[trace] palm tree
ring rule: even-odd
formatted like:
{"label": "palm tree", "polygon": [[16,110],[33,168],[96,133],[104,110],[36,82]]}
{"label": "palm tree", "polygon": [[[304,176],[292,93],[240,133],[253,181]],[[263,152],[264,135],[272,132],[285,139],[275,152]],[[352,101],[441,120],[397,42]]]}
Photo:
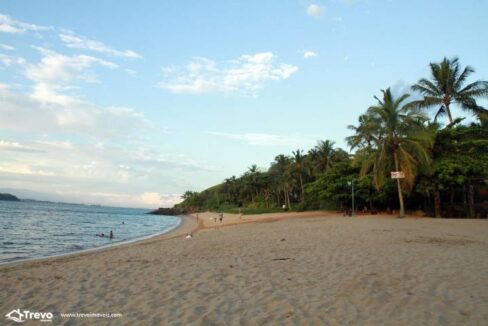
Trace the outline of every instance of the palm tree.
{"label": "palm tree", "polygon": [[412,86],[412,90],[420,92],[424,95],[424,99],[412,103],[422,108],[437,107],[438,109],[434,119],[436,120],[439,115],[447,114],[450,123],[453,122],[450,106],[452,104],[457,104],[463,109],[473,113],[478,116],[480,120],[485,120],[488,113],[488,110],[480,106],[476,102],[477,98],[488,95],[488,81],[477,81],[464,86],[465,81],[475,70],[468,65],[462,70],[457,57],[450,60],[445,58],[439,63],[430,63],[431,76],[431,80],[423,78],[419,80],[416,84]]}
{"label": "palm tree", "polygon": [[301,190],[301,201],[303,202],[305,198],[304,191],[303,175],[304,169],[304,157],[302,154],[303,150],[302,152],[299,148],[298,150],[292,152],[294,160],[295,167],[299,177],[300,186]]}
{"label": "palm tree", "polygon": [[[277,187],[277,191],[278,197],[283,192],[283,202],[290,210],[291,208],[290,193],[291,189],[290,168],[292,164],[291,159],[287,156],[281,154],[276,156],[274,162],[272,162],[269,171],[271,181]],[[278,199],[278,203],[282,201]]]}
{"label": "palm tree", "polygon": [[376,128],[377,122],[373,116],[366,114],[362,114],[358,120],[359,124],[357,127],[353,125],[349,125],[347,129],[354,130],[355,134],[346,138],[346,140],[351,149],[356,148],[371,148],[372,144],[375,140]]}
{"label": "palm tree", "polygon": [[316,175],[318,175],[323,172],[329,169],[333,164],[335,151],[334,146],[335,143],[332,141],[326,140],[324,141],[319,141],[315,147],[308,152],[308,153],[315,165]]}
{"label": "palm tree", "polygon": [[258,166],[254,164],[249,167],[248,166],[248,170],[245,174],[246,178],[247,177],[250,196],[251,196],[251,202],[255,203],[254,202],[258,195],[258,177],[259,171]]}
{"label": "palm tree", "polygon": [[[389,88],[385,90],[382,90],[383,96],[381,100],[375,96],[378,103],[368,109],[367,113],[373,121],[376,121],[376,128],[377,132],[374,138],[374,150],[369,151],[369,157],[363,161],[363,165],[360,174],[365,175],[372,167],[373,173],[373,181],[378,191],[383,186],[392,168],[396,171],[401,171],[404,173],[406,186],[410,189],[412,189],[417,170],[419,164],[430,164],[430,155],[429,150],[431,142],[431,134],[426,132],[423,124],[426,120],[425,116],[415,109],[409,104],[402,104],[409,96],[409,94],[405,94],[396,99],[392,95]],[[397,187],[399,199],[400,211],[400,217],[405,216],[401,180],[397,178]]]}

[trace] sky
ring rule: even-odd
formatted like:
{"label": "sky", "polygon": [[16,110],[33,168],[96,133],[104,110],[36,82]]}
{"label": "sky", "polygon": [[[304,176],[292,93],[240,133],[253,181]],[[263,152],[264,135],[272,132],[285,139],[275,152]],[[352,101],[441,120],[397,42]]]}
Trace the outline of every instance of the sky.
{"label": "sky", "polygon": [[[488,19],[488,0],[439,0],[423,1],[378,0],[156,1],[54,1],[0,0],[0,189],[35,198],[104,205],[151,208],[174,205],[186,190],[201,191],[233,175],[240,176],[252,163],[265,170],[278,154],[288,154],[297,149],[309,150],[320,140],[330,139],[348,151],[344,138],[350,135],[347,125],[357,123],[358,116],[375,103],[373,97],[389,86],[397,93],[404,92],[420,78],[429,77],[428,62],[439,62],[444,57],[459,57],[461,64],[476,68],[471,80],[488,80]],[[454,110],[455,117],[465,113]]]}

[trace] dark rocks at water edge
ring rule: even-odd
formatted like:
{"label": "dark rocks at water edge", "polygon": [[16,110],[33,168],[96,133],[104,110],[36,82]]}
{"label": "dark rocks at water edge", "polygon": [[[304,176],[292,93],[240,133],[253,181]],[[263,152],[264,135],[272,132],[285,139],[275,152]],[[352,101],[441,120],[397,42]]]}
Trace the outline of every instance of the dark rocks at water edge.
{"label": "dark rocks at water edge", "polygon": [[5,193],[0,193],[0,200],[7,201],[20,201],[20,199],[15,196],[11,194]]}
{"label": "dark rocks at water edge", "polygon": [[170,216],[186,214],[189,213],[188,211],[180,209],[170,208],[159,208],[152,211],[148,212],[148,214],[159,215],[170,215]]}

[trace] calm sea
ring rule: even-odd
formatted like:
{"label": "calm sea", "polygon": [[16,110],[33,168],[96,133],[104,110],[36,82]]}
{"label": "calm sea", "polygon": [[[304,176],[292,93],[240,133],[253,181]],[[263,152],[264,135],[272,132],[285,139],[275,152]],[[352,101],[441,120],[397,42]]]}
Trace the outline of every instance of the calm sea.
{"label": "calm sea", "polygon": [[[176,227],[180,222],[180,217],[152,215],[144,214],[148,211],[143,209],[119,208],[57,203],[31,202],[27,201],[16,202],[0,201],[0,263],[32,258],[44,257],[98,247],[166,232]],[[102,233],[108,235],[112,229],[115,239],[104,238],[95,235]]]}

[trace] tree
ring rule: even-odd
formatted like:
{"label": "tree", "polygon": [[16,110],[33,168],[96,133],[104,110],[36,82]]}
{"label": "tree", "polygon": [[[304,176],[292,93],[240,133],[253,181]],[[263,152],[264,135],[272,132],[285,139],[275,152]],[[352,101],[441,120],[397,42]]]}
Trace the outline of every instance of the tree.
{"label": "tree", "polygon": [[[283,202],[290,210],[291,208],[290,194],[291,188],[291,176],[290,169],[291,171],[292,162],[291,158],[282,154],[276,156],[274,162],[273,161],[269,170],[270,177],[270,181],[277,189],[278,198],[283,192]],[[277,202],[281,202],[280,197]]]}
{"label": "tree", "polygon": [[375,140],[377,122],[373,116],[366,114],[362,114],[358,120],[359,124],[357,127],[353,125],[349,125],[347,129],[354,130],[355,134],[346,138],[348,145],[352,148],[371,148],[372,144]]}
{"label": "tree", "polygon": [[244,182],[244,189],[245,193],[249,196],[251,202],[254,202],[255,198],[257,194],[257,175],[258,169],[256,165],[251,165],[253,166],[248,167],[248,171],[246,171],[242,177]]}
{"label": "tree", "polygon": [[[423,164],[430,164],[430,154],[428,150],[432,142],[430,133],[426,132],[423,122],[427,119],[421,113],[410,105],[401,104],[410,96],[406,93],[395,100],[389,88],[382,91],[383,95],[382,99],[375,97],[378,103],[368,109],[367,113],[375,123],[376,132],[374,144],[374,149],[366,153],[368,157],[363,160],[361,174],[365,175],[372,167],[373,177],[373,182],[378,190],[383,186],[392,169],[403,172],[405,176],[405,187],[412,189],[418,165]],[[404,202],[403,198],[401,180],[397,178],[397,187],[400,210],[400,217],[404,217]]]}
{"label": "tree", "polygon": [[412,90],[417,91],[424,95],[423,99],[418,101],[412,102],[420,108],[438,107],[434,120],[440,115],[447,114],[450,123],[453,122],[451,111],[451,104],[457,104],[463,109],[473,113],[478,116],[480,120],[486,120],[488,114],[488,110],[478,105],[476,101],[477,98],[488,95],[488,81],[477,81],[464,86],[465,81],[475,70],[469,66],[461,69],[458,58],[450,59],[445,58],[439,63],[430,63],[431,80],[423,78],[419,80],[416,84],[412,86]]}
{"label": "tree", "polygon": [[[485,185],[488,178],[488,129],[478,125],[465,126],[459,125],[439,130],[436,134],[436,139],[433,148],[433,165],[431,171],[422,178],[417,188],[434,195],[434,208],[436,217],[441,217],[442,197],[449,202],[449,208],[444,210],[451,216],[462,216],[466,212],[468,217],[475,217],[476,213],[475,206],[475,192],[479,192]],[[459,205],[460,200],[463,208],[457,209]],[[454,204],[456,196],[458,200],[458,205]]]}
{"label": "tree", "polygon": [[302,154],[303,150],[302,152],[300,149],[295,150],[297,151],[292,152],[293,155],[295,168],[298,175],[299,179],[301,194],[301,201],[304,202],[305,197],[304,184],[303,180],[304,168],[304,157]]}
{"label": "tree", "polygon": [[317,177],[322,173],[326,171],[333,165],[334,161],[334,157],[335,151],[334,146],[335,142],[328,140],[323,141],[319,141],[315,147],[308,152],[313,165],[314,175]]}

